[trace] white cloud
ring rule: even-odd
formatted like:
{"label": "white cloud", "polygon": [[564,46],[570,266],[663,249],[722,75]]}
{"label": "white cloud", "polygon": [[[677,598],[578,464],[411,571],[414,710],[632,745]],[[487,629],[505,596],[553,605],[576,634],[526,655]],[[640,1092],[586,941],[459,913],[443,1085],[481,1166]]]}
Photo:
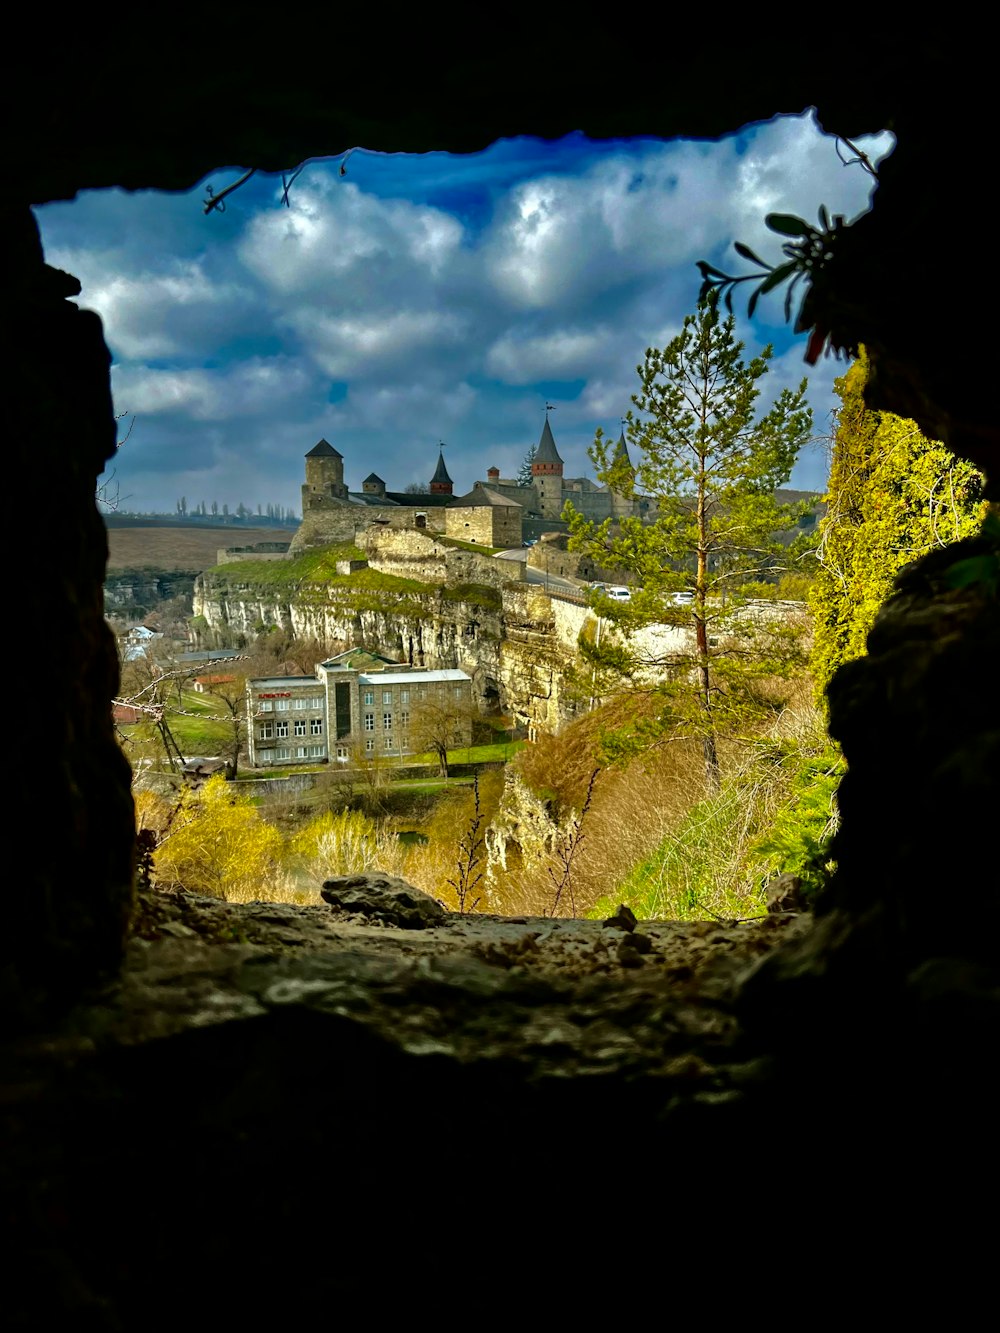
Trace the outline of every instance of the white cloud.
{"label": "white cloud", "polygon": [[296,330],[316,364],[334,380],[366,378],[385,373],[387,366],[405,375],[413,372],[417,353],[424,362],[445,346],[458,344],[465,332],[464,321],[456,314],[426,310],[375,311],[364,315],[335,315],[305,307],[288,316],[288,324]]}
{"label": "white cloud", "polygon": [[[762,125],[721,143],[644,141],[588,145],[578,135],[564,145],[513,142],[469,159],[360,155],[350,180],[339,180],[335,166],[312,164],[282,208],[272,182],[236,194],[224,219],[205,219],[196,197],[96,193],[40,210],[49,261],[81,276],[84,304],[100,311],[115,358],[115,400],[139,421],[121,468],[147,463],[142,485],[162,486],[170,508],[178,474],[203,478],[210,457],[235,487],[253,476],[266,498],[297,493],[305,451],[325,434],[363,474],[373,467],[389,480],[426,475],[441,437],[457,486],[469,484],[489,466],[515,467],[540,431],[546,393],[560,404],[552,424],[570,473],[587,469],[586,447],[598,425],[613,433],[639,383],[634,369],[648,346],[665,346],[696,305],[701,257],[732,271],[747,270],[731,248],[736,238],[773,260],[782,242],[762,222],[768,211],[794,212],[812,221],[821,202],[851,218],[865,207],[873,182],[858,166],[844,167],[809,117],[794,117]],[[779,347],[768,381],[775,390],[802,378],[804,339],[789,346],[779,295],[764,298],[751,325],[740,292],[738,329],[751,356],[772,336]],[[825,361],[809,374],[817,431],[825,430],[836,366]],[[892,140],[880,135],[862,145],[876,157]]]}
{"label": "white cloud", "polygon": [[487,372],[505,384],[520,385],[546,380],[577,379],[589,373],[600,360],[610,340],[610,333],[605,329],[598,327],[594,329],[557,330],[551,333],[532,336],[513,330],[506,332],[486,351],[485,366]]}
{"label": "white cloud", "polygon": [[115,400],[130,415],[142,418],[166,415],[187,415],[193,422],[220,422],[244,418],[273,410],[306,392],[309,380],[302,368],[282,358],[271,360],[252,358],[223,371],[200,369],[163,369],[140,365],[118,365],[113,368],[112,378]]}
{"label": "white cloud", "polygon": [[[296,187],[290,196],[291,208],[259,212],[251,221],[238,248],[242,261],[271,291],[284,297],[298,296],[308,301],[337,298],[338,285],[352,277],[380,286],[388,279],[421,268],[432,278],[438,277],[461,246],[462,225],[448,213],[398,200],[386,200],[361,192],[357,185],[332,182],[327,186]],[[354,281],[345,288],[350,293],[359,290]]]}

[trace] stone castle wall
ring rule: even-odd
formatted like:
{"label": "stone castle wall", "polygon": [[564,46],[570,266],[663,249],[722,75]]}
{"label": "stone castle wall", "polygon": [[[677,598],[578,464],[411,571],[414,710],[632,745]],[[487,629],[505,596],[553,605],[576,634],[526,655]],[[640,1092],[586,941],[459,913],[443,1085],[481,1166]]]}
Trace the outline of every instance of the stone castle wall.
{"label": "stone castle wall", "polygon": [[370,527],[359,539],[366,550],[371,567],[380,572],[437,584],[480,584],[500,590],[508,583],[522,580],[525,574],[519,562],[497,560],[490,556],[449,546],[435,540],[434,536],[415,530],[401,530]]}

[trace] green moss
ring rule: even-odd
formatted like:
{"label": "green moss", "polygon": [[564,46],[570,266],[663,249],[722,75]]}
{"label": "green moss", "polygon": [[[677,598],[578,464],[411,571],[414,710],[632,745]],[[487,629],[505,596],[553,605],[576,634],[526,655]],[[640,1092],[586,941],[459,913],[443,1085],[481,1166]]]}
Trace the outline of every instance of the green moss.
{"label": "green moss", "polygon": [[213,567],[204,573],[214,584],[265,586],[292,586],[307,582],[326,582],[355,576],[337,575],[336,565],[341,560],[366,560],[366,553],[357,546],[346,544],[308,552],[289,560],[257,561],[236,561]]}
{"label": "green moss", "polygon": [[440,593],[443,600],[456,601],[499,610],[502,605],[502,597],[499,590],[490,586],[473,583],[440,587]]}

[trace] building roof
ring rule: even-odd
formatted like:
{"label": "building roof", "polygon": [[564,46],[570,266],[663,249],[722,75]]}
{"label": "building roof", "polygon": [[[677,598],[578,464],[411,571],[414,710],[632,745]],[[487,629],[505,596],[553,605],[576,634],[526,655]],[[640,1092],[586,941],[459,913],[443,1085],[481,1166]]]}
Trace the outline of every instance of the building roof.
{"label": "building roof", "polygon": [[312,675],[303,675],[289,676],[288,675],[264,678],[253,678],[247,683],[255,689],[273,689],[297,687],[312,687],[314,692],[317,688],[322,689],[322,682]]}
{"label": "building roof", "polygon": [[349,492],[347,499],[349,503],[365,506],[382,508],[399,506],[399,501],[388,494],[381,494]]}
{"label": "building roof", "polygon": [[443,669],[439,670],[418,670],[395,672],[382,672],[367,674],[360,674],[358,678],[360,683],[373,685],[403,683],[434,683],[472,681],[468,674],[458,669]]}
{"label": "building roof", "polygon": [[401,664],[395,660],[362,648],[354,647],[323,661],[320,665],[325,669],[331,671],[341,670],[374,669],[380,664],[397,667]]}
{"label": "building roof", "polygon": [[519,501],[507,497],[480,482],[476,482],[472,490],[464,496],[454,498],[451,508],[492,506],[503,507],[523,507]]}
{"label": "building roof", "polygon": [[[402,506],[420,509],[431,507],[450,505],[454,497],[449,493],[431,493],[391,492],[387,491],[385,496]],[[365,503],[382,497],[366,496]]]}
{"label": "building roof", "polygon": [[385,484],[384,480],[372,471],[364,480],[363,484],[374,483]]}
{"label": "building roof", "polygon": [[342,458],[342,455],[323,438],[304,456],[307,458],[330,457]]}
{"label": "building roof", "polygon": [[452,480],[444,463],[443,452],[439,450],[439,457],[435,473],[431,479],[431,483],[445,483],[452,484]]}
{"label": "building roof", "polygon": [[546,417],[539,443],[532,463],[564,463],[557,451],[547,415]]}

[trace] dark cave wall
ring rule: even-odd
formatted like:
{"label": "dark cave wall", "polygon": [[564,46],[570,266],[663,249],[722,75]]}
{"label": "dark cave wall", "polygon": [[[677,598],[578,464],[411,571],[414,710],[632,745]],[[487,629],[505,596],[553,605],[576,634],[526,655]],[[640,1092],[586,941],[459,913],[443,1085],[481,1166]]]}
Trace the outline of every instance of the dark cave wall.
{"label": "dark cave wall", "polygon": [[[46,533],[46,599],[24,599],[13,641],[23,646],[17,683],[8,694],[13,745],[9,746],[8,814],[23,854],[0,945],[0,987],[8,1004],[31,1007],[40,994],[69,996],[117,970],[132,903],[133,812],[129,768],[114,739],[109,702],[118,684],[116,649],[103,615],[102,587],[107,553],[105,532],[94,499],[97,478],[115,447],[116,433],[109,382],[110,357],[97,315],[79,310],[69,299],[79,288],[74,279],[45,265],[33,217],[25,210],[7,225],[18,241],[4,250],[6,275],[1,360],[8,378],[6,422],[8,474],[20,480],[27,493],[15,507],[19,516],[18,558],[30,559],[39,525]],[[37,507],[29,501],[35,493],[44,497]],[[8,847],[12,866],[17,851]]]}

